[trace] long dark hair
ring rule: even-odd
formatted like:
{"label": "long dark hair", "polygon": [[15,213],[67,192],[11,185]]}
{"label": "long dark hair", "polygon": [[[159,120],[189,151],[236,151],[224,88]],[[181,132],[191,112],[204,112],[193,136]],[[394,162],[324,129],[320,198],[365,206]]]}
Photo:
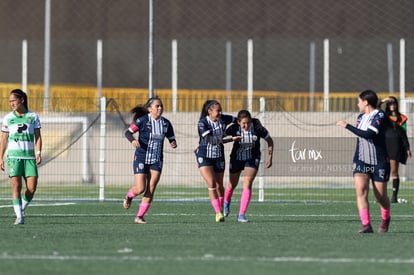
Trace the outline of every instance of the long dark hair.
{"label": "long dark hair", "polygon": [[394,110],[396,118],[397,118],[396,122],[398,123],[401,122],[402,118],[401,117],[401,113],[399,111],[398,101],[396,97],[392,96],[390,96],[388,97],[394,101],[388,101],[386,102],[385,113],[387,116],[388,117],[392,116],[392,111],[390,109],[390,105],[393,104],[395,105],[395,110]]}
{"label": "long dark hair", "polygon": [[26,93],[20,89],[15,89],[10,92],[10,96],[12,94],[19,99],[23,101],[22,103],[26,110],[29,110],[28,105],[28,98]]}
{"label": "long dark hair", "polygon": [[159,96],[154,96],[150,98],[149,98],[146,103],[142,105],[143,104],[138,105],[131,109],[131,111],[130,111],[133,115],[133,122],[135,122],[137,118],[149,113],[148,109],[152,104],[155,100],[157,100],[161,102],[161,106],[162,104],[162,102]]}
{"label": "long dark hair", "polygon": [[148,114],[148,110],[146,106],[144,105],[138,105],[134,107],[130,110],[131,115],[132,113],[133,115],[132,121],[134,122],[140,117],[146,115],[144,114]]}
{"label": "long dark hair", "polygon": [[213,106],[218,105],[221,107],[221,104],[216,100],[207,100],[203,105],[202,110],[200,116],[200,120],[208,115],[208,110],[210,110]]}

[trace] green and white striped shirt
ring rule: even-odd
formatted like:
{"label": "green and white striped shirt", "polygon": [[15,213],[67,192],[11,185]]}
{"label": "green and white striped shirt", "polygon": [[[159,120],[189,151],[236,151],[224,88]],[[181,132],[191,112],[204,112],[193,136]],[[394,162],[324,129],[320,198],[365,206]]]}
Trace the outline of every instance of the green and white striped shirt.
{"label": "green and white striped shirt", "polygon": [[29,111],[25,113],[22,117],[17,116],[14,111],[6,115],[3,119],[2,131],[9,134],[8,142],[8,146],[7,148],[8,152],[7,156],[10,158],[29,159],[35,159],[35,135],[34,133],[35,129],[41,128],[39,117],[36,113]]}

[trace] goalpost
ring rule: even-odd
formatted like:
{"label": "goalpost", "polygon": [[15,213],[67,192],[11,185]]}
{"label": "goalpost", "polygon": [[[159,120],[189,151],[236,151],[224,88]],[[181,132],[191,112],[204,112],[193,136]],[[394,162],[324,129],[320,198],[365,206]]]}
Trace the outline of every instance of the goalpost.
{"label": "goalpost", "polygon": [[[261,145],[262,157],[261,157],[259,169],[258,174],[259,188],[258,186],[259,191],[258,200],[260,202],[264,202],[264,167],[266,160],[267,152],[265,144],[264,143],[266,142],[262,142]],[[265,98],[261,96],[260,101],[260,109],[259,118],[263,125],[265,125]]]}
{"label": "goalpost", "polygon": [[81,136],[82,142],[82,182],[90,182],[91,178],[90,172],[88,168],[89,151],[88,144],[88,118],[85,116],[63,117],[57,117],[45,116],[41,118],[41,123],[69,124],[73,124],[80,123],[82,126],[82,138]]}

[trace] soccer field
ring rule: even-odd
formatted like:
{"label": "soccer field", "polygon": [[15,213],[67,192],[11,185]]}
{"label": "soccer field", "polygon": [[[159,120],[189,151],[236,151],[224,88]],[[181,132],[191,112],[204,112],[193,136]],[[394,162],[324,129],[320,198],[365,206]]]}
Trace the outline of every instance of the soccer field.
{"label": "soccer field", "polygon": [[[2,200],[0,207],[0,221],[1,239],[0,274],[205,274],[361,274],[409,274],[414,267],[414,257],[412,252],[414,245],[414,218],[412,203],[393,205],[390,231],[385,234],[357,234],[360,224],[355,205],[349,202],[327,203],[300,203],[252,202],[248,212],[249,223],[237,223],[238,202],[234,200],[230,215],[224,223],[216,223],[210,202],[190,202],[180,203],[155,201],[146,217],[148,225],[133,224],[137,200],[129,210],[122,209],[122,202],[87,203],[65,202],[58,203],[46,202],[33,202],[26,212],[26,224],[19,226],[13,225],[14,217],[12,207]],[[371,203],[373,225],[376,230],[380,220],[378,205]]]}

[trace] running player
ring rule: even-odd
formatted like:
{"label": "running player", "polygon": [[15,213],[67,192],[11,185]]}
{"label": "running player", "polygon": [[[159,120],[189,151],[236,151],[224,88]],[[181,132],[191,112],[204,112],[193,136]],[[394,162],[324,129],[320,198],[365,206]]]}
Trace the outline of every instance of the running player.
{"label": "running player", "polygon": [[224,190],[223,181],[225,166],[224,148],[223,143],[234,140],[231,138],[223,140],[224,130],[230,124],[236,122],[236,118],[234,116],[222,114],[221,104],[215,100],[207,100],[203,105],[203,106],[198,124],[199,145],[195,152],[196,157],[200,173],[207,185],[209,193],[209,197],[213,208],[216,214],[216,222],[224,222],[224,216],[222,210],[224,198]]}
{"label": "running player", "polygon": [[[134,185],[129,190],[123,202],[123,206],[126,210],[130,208],[133,198],[144,193],[136,216],[134,220],[135,223],[144,224],[146,223],[144,216],[147,212],[153,199],[154,193],[162,172],[163,162],[163,150],[164,138],[167,138],[172,148],[176,148],[177,144],[175,138],[173,127],[169,120],[162,116],[163,110],[163,105],[161,100],[158,96],[149,98],[144,106],[137,106],[130,111],[133,115],[133,122],[125,133],[126,137],[136,149],[133,163],[134,175]],[[132,135],[138,132],[139,134],[138,140]]]}
{"label": "running player", "polygon": [[[7,171],[12,183],[12,203],[16,217],[15,224],[18,225],[24,224],[24,211],[33,198],[36,191],[38,180],[38,171],[37,167],[41,162],[41,151],[42,147],[41,128],[40,120],[38,115],[28,109],[28,99],[26,93],[19,89],[15,89],[10,92],[9,101],[12,111],[3,118],[2,131],[2,135],[0,145],[0,167],[4,172],[5,166],[3,158],[7,148]],[[21,195],[23,178],[25,180],[26,190],[23,195]]]}
{"label": "running player", "polygon": [[242,191],[239,212],[237,218],[238,222],[249,222],[245,215],[251,199],[252,191],[252,185],[258,170],[261,156],[260,145],[260,138],[263,138],[267,142],[268,148],[268,156],[265,165],[266,169],[272,167],[273,147],[273,141],[268,131],[261,123],[258,119],[252,118],[250,112],[246,110],[242,110],[238,112],[237,119],[238,124],[233,124],[225,131],[226,135],[230,135],[235,138],[230,157],[229,181],[226,187],[224,199],[224,216],[228,217],[230,210],[230,204],[234,189],[236,188],[242,171],[244,170],[243,190]]}
{"label": "running player", "polygon": [[385,141],[385,134],[388,120],[385,114],[382,110],[376,108],[378,101],[377,94],[371,90],[366,90],[361,92],[358,98],[358,106],[360,113],[357,118],[357,123],[355,127],[342,120],[337,122],[337,125],[346,128],[357,136],[357,143],[353,161],[353,175],[356,191],[358,212],[363,226],[359,233],[373,233],[370,216],[370,211],[368,197],[370,180],[372,180],[372,186],[374,190],[374,194],[380,206],[382,221],[377,232],[384,233],[388,231],[390,220],[390,201],[387,194],[387,183],[389,179],[390,167]]}

